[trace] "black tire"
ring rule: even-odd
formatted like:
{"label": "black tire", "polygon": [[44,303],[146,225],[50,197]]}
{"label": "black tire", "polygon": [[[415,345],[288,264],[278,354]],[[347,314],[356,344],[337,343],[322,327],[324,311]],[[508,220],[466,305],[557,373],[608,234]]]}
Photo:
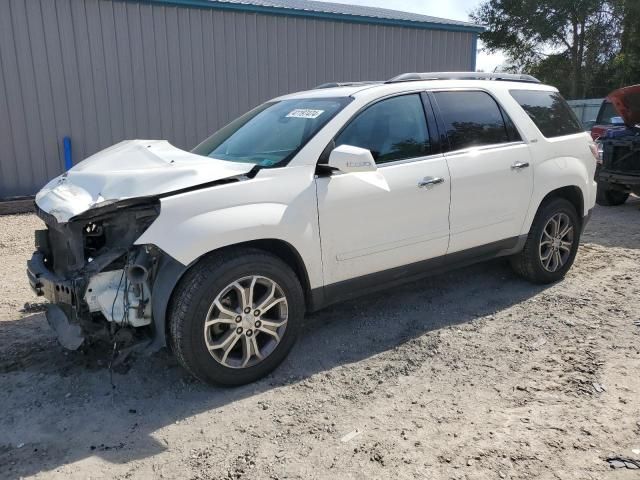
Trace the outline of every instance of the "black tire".
{"label": "black tire", "polygon": [[[573,264],[579,245],[581,229],[581,222],[575,208],[572,203],[565,199],[556,197],[545,201],[539,208],[530,230],[523,250],[510,258],[511,266],[518,275],[534,283],[541,284],[549,284],[562,279]],[[559,214],[566,214],[573,228],[573,233],[570,250],[564,264],[554,272],[548,271],[543,265],[541,245],[544,230],[551,218]]]}
{"label": "black tire", "polygon": [[[261,250],[249,248],[233,248],[204,258],[190,269],[181,280],[172,295],[168,316],[171,347],[179,362],[194,376],[205,383],[232,386],[247,384],[267,375],[283,361],[294,344],[301,327],[305,310],[303,290],[296,275],[289,266],[277,257]],[[254,275],[264,276],[276,282],[284,294],[288,305],[288,318],[285,330],[275,348],[268,356],[255,365],[242,368],[233,368],[223,365],[210,354],[205,341],[204,322],[210,307],[219,293],[232,283],[241,278]]]}
{"label": "black tire", "polygon": [[614,189],[610,188],[609,184],[602,182],[598,182],[597,188],[596,203],[602,206],[616,206],[624,204],[629,197],[629,193]]}

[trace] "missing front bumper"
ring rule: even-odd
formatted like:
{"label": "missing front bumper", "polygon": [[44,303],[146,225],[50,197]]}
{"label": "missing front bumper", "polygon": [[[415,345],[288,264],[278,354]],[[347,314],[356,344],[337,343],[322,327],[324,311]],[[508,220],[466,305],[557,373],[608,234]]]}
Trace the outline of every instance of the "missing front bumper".
{"label": "missing front bumper", "polygon": [[[152,325],[152,301],[151,288],[152,280],[148,276],[156,260],[148,254],[147,247],[136,247],[125,253],[118,251],[108,252],[99,258],[93,259],[81,269],[63,276],[50,269],[44,252],[36,251],[27,263],[27,274],[31,287],[37,295],[45,297],[50,303],[47,308],[47,320],[56,333],[61,344],[66,348],[75,350],[86,341],[104,337],[114,330],[114,326],[138,328]],[[103,267],[124,254],[124,265],[113,270],[103,270]],[[131,264],[126,259],[132,258]]]}
{"label": "missing front bumper", "polygon": [[[151,324],[152,295],[151,289],[160,252],[153,246],[138,246],[133,244],[159,214],[159,200],[155,198],[142,198],[113,203],[92,209],[63,223],[59,222],[49,214],[39,209],[37,213],[46,223],[47,229],[35,231],[35,252],[27,264],[27,275],[31,287],[37,295],[45,297],[51,304],[48,308],[47,319],[58,335],[61,345],[76,350],[83,342],[89,343],[124,327],[144,327]],[[141,331],[142,336],[148,331]]]}

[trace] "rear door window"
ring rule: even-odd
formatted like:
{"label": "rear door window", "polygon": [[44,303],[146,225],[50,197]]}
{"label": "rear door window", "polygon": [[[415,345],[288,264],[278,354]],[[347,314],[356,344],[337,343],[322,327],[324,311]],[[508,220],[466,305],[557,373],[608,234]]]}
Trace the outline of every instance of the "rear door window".
{"label": "rear door window", "polygon": [[491,96],[485,92],[479,91],[440,91],[434,93],[445,127],[446,133],[452,150],[458,150],[486,145],[500,144],[520,140],[520,135],[511,121]]}
{"label": "rear door window", "polygon": [[340,146],[345,144],[370,150],[377,164],[404,159],[420,157],[430,154],[431,148],[424,109],[421,98],[419,94],[410,94],[390,98],[376,103],[357,115],[335,139],[335,145]]}
{"label": "rear door window", "polygon": [[561,95],[557,92],[545,91],[523,90],[510,90],[512,96],[521,106],[533,121],[544,136],[548,138],[558,137],[583,132],[583,127],[572,110]]}

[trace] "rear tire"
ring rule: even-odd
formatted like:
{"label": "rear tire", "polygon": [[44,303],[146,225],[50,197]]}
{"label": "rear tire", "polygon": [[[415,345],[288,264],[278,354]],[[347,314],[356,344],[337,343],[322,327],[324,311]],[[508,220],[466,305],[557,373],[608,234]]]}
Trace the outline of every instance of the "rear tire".
{"label": "rear tire", "polygon": [[261,250],[248,248],[236,248],[213,254],[203,259],[187,272],[173,293],[168,316],[171,347],[178,360],[193,376],[206,383],[234,386],[252,382],[268,374],[282,362],[294,344],[301,327],[305,309],[303,292],[297,276],[287,264],[277,257]]}
{"label": "rear tire", "polygon": [[608,183],[598,182],[597,188],[596,203],[602,206],[616,206],[624,204],[629,197],[629,193],[625,192],[619,190],[611,189]]}
{"label": "rear tire", "polygon": [[540,207],[533,222],[524,247],[522,251],[510,258],[511,266],[517,274],[534,283],[547,284],[555,282],[562,279],[573,264],[579,244],[581,229],[581,224],[575,208],[572,203],[563,198],[553,198],[544,202]]}

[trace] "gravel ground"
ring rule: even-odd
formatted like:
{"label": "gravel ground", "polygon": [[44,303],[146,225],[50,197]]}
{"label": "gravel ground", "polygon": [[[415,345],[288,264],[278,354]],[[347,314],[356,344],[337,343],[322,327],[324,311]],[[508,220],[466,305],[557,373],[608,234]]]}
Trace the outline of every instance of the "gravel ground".
{"label": "gravel ground", "polygon": [[0,217],[1,285],[4,294],[0,300],[0,478],[35,477],[39,478],[330,479],[390,478],[399,479],[640,479],[640,470],[610,467],[608,456],[640,460],[640,289],[640,202],[637,198],[620,207],[596,209],[573,268],[563,282],[547,287],[532,286],[513,275],[504,259],[478,265],[337,306],[309,317],[303,337],[277,372],[257,383],[236,389],[211,388],[193,381],[167,353],[135,359],[126,373],[113,373],[113,389],[106,363],[107,353],[66,353],[55,342],[25,278],[24,264],[31,252],[32,232],[40,222],[32,215]]}

